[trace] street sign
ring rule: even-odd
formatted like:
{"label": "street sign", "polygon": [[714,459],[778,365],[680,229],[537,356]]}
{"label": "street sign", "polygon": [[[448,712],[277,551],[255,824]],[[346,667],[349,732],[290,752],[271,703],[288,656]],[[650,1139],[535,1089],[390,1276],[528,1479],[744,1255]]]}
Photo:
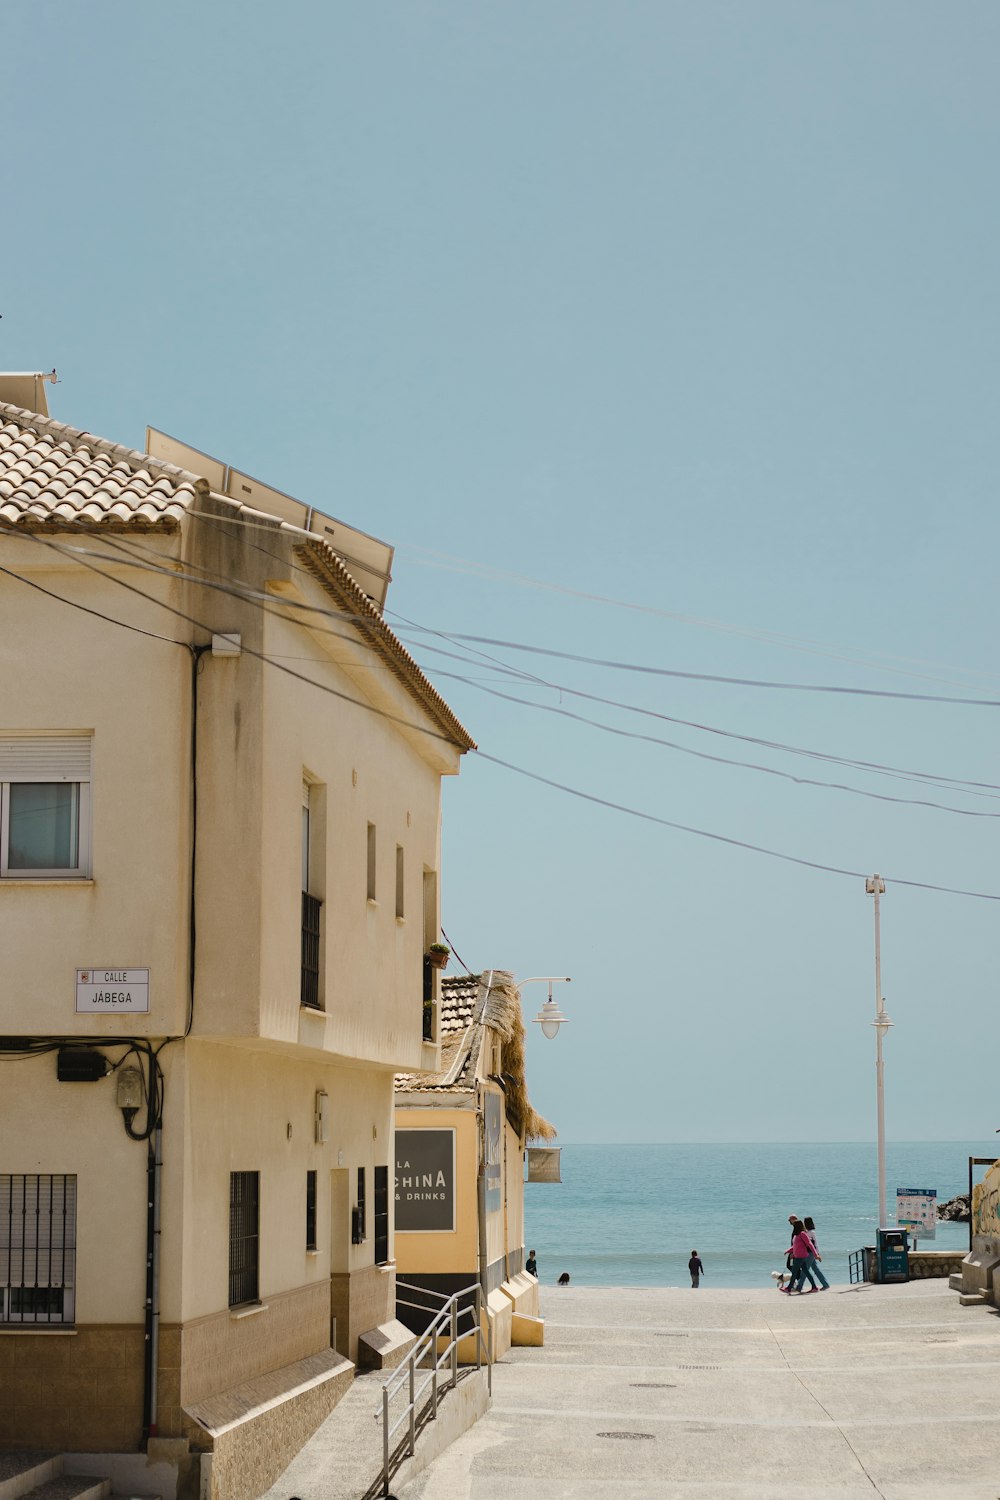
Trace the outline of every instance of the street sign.
{"label": "street sign", "polygon": [[103,1012],[149,1013],[149,969],[107,968],[76,969],[76,1013]]}

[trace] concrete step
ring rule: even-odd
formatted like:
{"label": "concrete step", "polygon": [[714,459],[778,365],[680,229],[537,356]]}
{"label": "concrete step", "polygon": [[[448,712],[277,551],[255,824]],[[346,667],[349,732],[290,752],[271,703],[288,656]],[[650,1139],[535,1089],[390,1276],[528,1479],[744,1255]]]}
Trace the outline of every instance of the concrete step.
{"label": "concrete step", "polygon": [[961,1292],[963,1287],[963,1276],[962,1272],[954,1272],[949,1275],[949,1285],[950,1289],[957,1292]]}
{"label": "concrete step", "polygon": [[24,1494],[24,1500],[107,1500],[112,1491],[110,1479],[84,1475],[73,1475],[61,1474],[47,1480]]}
{"label": "concrete step", "polygon": [[0,1500],[19,1500],[41,1484],[61,1474],[64,1465],[61,1455],[31,1450],[0,1452]]}
{"label": "concrete step", "polygon": [[988,1305],[988,1299],[983,1293],[973,1292],[959,1293],[959,1304],[962,1306],[979,1306]]}

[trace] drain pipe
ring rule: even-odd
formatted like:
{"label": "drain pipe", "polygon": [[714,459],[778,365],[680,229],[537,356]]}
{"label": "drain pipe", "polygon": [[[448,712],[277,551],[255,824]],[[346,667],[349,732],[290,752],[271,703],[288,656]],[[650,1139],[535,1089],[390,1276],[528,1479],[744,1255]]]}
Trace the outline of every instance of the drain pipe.
{"label": "drain pipe", "polygon": [[151,1293],[149,1417],[148,1436],[153,1437],[157,1436],[158,1400],[158,1358],[160,1315],[160,1258],[161,1236],[162,1170],[162,1129],[158,1126],[153,1135],[153,1185]]}
{"label": "drain pipe", "polygon": [[161,1132],[157,1126],[150,1138],[147,1149],[147,1239],[144,1354],[144,1405],[143,1424],[147,1440],[157,1435],[157,1377],[159,1322],[158,1299],[159,1267],[160,1172]]}

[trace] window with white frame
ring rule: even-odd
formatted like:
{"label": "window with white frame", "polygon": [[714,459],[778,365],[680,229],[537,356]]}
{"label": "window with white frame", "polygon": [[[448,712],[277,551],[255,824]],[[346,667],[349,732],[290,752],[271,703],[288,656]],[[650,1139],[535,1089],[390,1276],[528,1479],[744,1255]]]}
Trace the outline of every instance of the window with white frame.
{"label": "window with white frame", "polygon": [[75,1174],[0,1174],[0,1323],[44,1325],[73,1324],[75,1315],[76,1209],[77,1181]]}
{"label": "window with white frame", "polygon": [[91,735],[62,735],[0,734],[0,878],[88,877],[90,872],[90,800],[92,744]]}

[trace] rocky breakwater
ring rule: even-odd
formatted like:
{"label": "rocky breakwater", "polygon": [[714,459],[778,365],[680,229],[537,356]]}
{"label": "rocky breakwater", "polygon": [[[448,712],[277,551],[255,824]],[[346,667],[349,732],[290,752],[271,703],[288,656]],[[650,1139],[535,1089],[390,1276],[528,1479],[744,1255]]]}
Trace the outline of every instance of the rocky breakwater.
{"label": "rocky breakwater", "polygon": [[941,1221],[966,1223],[970,1221],[970,1198],[968,1194],[959,1195],[937,1206],[937,1219]]}

